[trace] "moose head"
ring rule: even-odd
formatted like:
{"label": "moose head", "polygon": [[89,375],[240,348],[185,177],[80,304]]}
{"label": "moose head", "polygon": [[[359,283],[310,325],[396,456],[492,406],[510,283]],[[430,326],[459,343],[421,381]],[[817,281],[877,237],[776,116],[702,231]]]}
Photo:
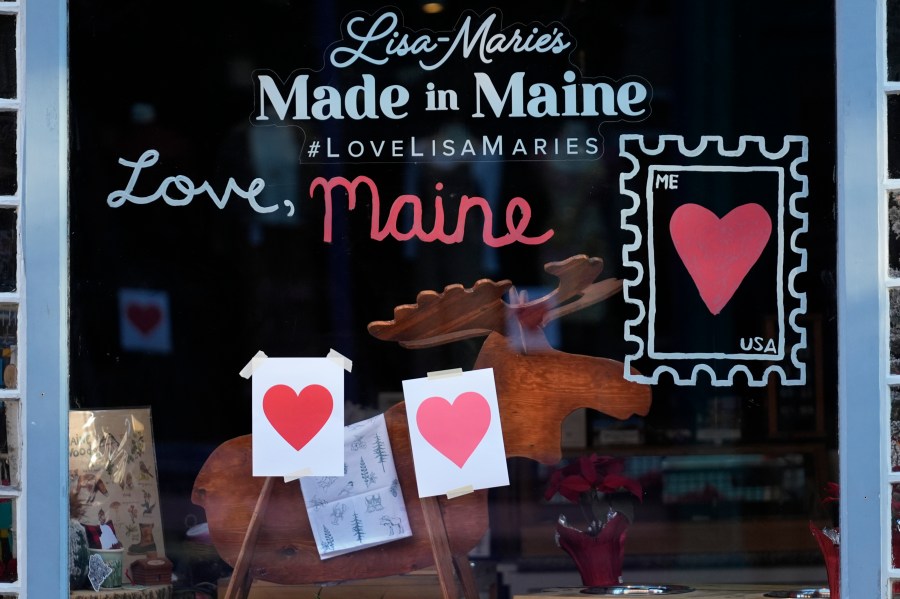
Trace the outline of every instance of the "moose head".
{"label": "moose head", "polygon": [[544,296],[530,301],[526,293],[517,291],[510,281],[478,280],[471,289],[458,285],[447,286],[442,292],[424,291],[418,294],[416,304],[396,306],[393,320],[372,322],[367,329],[378,339],[397,342],[409,349],[426,348],[474,337],[487,337],[474,364],[474,368],[493,368],[507,456],[523,456],[551,465],[560,459],[560,426],[563,419],[577,408],[591,408],[619,419],[648,414],[651,401],[649,387],[625,381],[623,363],[608,359],[558,351],[551,347],[543,330],[551,321],[604,300],[621,290],[622,282],[616,279],[596,280],[604,267],[601,258],[578,255],[563,261],[545,264],[545,271],[559,279],[557,288]]}

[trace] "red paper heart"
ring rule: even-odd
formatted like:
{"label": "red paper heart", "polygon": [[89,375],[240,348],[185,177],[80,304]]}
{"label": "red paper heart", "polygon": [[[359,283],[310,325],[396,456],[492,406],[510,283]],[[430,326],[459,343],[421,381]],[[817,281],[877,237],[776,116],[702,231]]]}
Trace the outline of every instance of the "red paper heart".
{"label": "red paper heart", "polygon": [[158,326],[162,318],[162,313],[160,309],[157,305],[143,305],[132,303],[127,306],[126,311],[126,315],[128,319],[143,335],[147,335]]}
{"label": "red paper heart", "polygon": [[491,413],[490,406],[485,398],[477,392],[466,392],[459,395],[452,404],[442,397],[431,397],[422,402],[416,413],[416,422],[423,438],[439,452],[461,468],[472,455],[487,432],[491,421]]}
{"label": "red paper heart", "polygon": [[736,208],[720,219],[708,209],[696,204],[685,204],[676,209],[670,221],[670,233],[676,249],[697,287],[701,297],[711,313],[716,316],[731,299],[745,277],[759,258],[771,235],[772,221],[767,211],[757,203],[747,203]]}
{"label": "red paper heart", "polygon": [[315,384],[307,386],[298,393],[286,385],[275,385],[267,390],[263,399],[263,411],[276,432],[298,451],[305,446],[322,429],[332,413],[334,404],[332,395],[327,388]]}

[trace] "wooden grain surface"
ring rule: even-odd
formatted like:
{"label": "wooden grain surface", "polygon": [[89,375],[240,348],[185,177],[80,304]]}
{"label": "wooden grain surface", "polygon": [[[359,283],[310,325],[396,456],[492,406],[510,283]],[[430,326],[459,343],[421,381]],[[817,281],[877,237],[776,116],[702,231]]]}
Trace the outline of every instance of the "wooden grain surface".
{"label": "wooden grain surface", "polygon": [[511,346],[509,338],[493,332],[485,341],[473,368],[493,368],[501,416],[505,449],[508,457],[525,457],[547,464],[556,464],[561,458],[561,423],[570,413],[580,408],[590,408],[619,419],[625,419],[633,415],[647,415],[651,404],[650,386],[627,382],[623,377],[624,365],[618,361],[584,355],[561,352],[548,347],[521,353]]}

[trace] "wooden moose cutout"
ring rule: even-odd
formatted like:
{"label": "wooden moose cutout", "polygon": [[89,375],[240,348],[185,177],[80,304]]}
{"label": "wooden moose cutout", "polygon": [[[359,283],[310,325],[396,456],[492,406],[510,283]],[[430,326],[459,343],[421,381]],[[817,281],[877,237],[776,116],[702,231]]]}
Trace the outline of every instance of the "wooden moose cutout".
{"label": "wooden moose cutout", "polygon": [[[523,456],[551,465],[560,459],[560,423],[570,412],[586,406],[620,419],[648,413],[651,401],[649,388],[624,380],[622,362],[552,350],[541,330],[548,322],[605,299],[621,290],[621,281],[610,279],[594,282],[604,266],[599,258],[577,256],[545,266],[546,271],[560,279],[558,288],[546,296],[530,302],[507,281],[480,280],[471,288],[451,284],[442,292],[425,291],[418,295],[416,304],[396,307],[393,321],[370,323],[369,332],[379,339],[396,341],[409,348],[425,348],[477,336],[488,336],[475,362],[475,369],[493,367],[507,457]],[[319,558],[299,484],[252,477],[251,435],[226,441],[212,453],[195,480],[191,501],[205,508],[212,540],[222,559],[235,566],[236,592],[231,585],[226,598],[245,596],[251,578],[285,584],[320,583],[402,574],[436,564],[445,597],[456,597],[447,579],[445,558],[452,555],[467,597],[478,597],[465,557],[488,530],[487,491],[479,491],[450,500],[433,498],[419,500],[404,404],[397,404],[384,414],[413,536],[398,541],[325,560]],[[509,291],[510,303],[501,298]]]}

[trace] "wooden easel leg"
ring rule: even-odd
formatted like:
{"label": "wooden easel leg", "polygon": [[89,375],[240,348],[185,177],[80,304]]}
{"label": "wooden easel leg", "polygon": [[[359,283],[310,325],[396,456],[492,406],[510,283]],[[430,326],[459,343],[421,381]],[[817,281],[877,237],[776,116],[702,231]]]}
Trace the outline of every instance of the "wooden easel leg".
{"label": "wooden easel leg", "polygon": [[247,529],[237,560],[223,599],[244,599],[248,596],[252,580],[249,569],[262,521],[264,518],[273,486],[274,478],[267,477],[261,490]]}
{"label": "wooden easel leg", "polygon": [[469,560],[467,555],[454,555],[453,559],[463,590],[464,597],[467,599],[479,599],[479,595],[476,583]]}
{"label": "wooden easel leg", "polygon": [[458,599],[459,591],[454,575],[454,561],[450,550],[449,541],[440,506],[436,497],[420,498],[420,500],[425,518],[426,526],[433,553],[439,581],[444,599]]}

